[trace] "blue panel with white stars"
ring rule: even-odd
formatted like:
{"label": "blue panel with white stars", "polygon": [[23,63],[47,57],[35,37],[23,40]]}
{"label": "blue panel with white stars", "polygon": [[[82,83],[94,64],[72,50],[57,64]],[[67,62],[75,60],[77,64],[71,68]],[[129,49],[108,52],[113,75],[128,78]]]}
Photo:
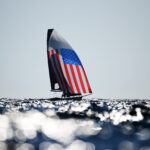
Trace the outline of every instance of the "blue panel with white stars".
{"label": "blue panel with white stars", "polygon": [[64,64],[70,64],[77,65],[81,65],[82,67],[82,65],[77,55],[73,50],[69,49],[61,49],[61,51],[60,49],[63,60]]}

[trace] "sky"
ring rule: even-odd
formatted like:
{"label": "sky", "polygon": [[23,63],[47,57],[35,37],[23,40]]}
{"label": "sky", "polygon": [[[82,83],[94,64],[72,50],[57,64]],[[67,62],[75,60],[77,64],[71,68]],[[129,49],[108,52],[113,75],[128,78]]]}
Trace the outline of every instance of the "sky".
{"label": "sky", "polygon": [[57,0],[0,0],[0,97],[15,98],[46,98],[55,96],[57,94],[51,93],[47,60],[46,43],[47,29],[54,28],[66,39],[78,54],[84,67],[93,92],[92,97],[99,98],[123,99],[126,98],[150,99],[150,16],[150,1],[148,0],[64,0],[63,1]]}

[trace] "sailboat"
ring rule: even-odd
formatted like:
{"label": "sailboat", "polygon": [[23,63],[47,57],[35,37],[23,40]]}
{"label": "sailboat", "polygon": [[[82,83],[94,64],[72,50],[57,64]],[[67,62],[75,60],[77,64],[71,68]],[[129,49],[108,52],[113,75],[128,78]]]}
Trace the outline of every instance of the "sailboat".
{"label": "sailboat", "polygon": [[68,42],[54,29],[48,29],[47,36],[47,48],[48,64],[50,80],[51,87],[51,91],[54,92],[62,92],[62,98],[59,99],[74,99],[72,98],[78,99],[76,98],[82,99],[82,97],[87,95],[92,94],[92,91],[87,77],[83,66],[78,56],[74,50]]}

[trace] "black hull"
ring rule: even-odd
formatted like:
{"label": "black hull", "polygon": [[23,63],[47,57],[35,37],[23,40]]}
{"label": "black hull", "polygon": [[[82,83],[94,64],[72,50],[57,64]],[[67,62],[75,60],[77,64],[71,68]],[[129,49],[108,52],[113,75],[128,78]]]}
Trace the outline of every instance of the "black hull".
{"label": "black hull", "polygon": [[78,97],[65,97],[59,98],[61,97],[49,98],[48,100],[52,101],[56,101],[67,100],[82,100],[82,96]]}

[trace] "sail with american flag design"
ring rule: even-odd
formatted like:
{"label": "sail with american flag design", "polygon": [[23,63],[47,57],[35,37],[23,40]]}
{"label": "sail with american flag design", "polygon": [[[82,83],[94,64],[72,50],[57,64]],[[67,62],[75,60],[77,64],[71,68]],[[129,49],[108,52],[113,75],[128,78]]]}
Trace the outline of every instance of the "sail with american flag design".
{"label": "sail with american flag design", "polygon": [[76,53],[66,40],[59,34],[53,29],[49,29],[47,35],[47,49],[48,61],[50,80],[51,86],[51,90],[55,92],[59,91],[62,92],[64,97],[67,96],[67,97],[79,95],[83,95],[90,94],[92,93],[90,85],[84,69],[82,64],[79,58]]}

